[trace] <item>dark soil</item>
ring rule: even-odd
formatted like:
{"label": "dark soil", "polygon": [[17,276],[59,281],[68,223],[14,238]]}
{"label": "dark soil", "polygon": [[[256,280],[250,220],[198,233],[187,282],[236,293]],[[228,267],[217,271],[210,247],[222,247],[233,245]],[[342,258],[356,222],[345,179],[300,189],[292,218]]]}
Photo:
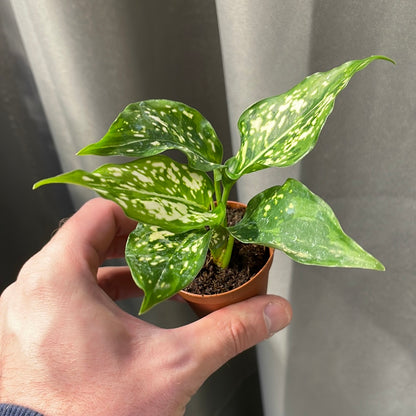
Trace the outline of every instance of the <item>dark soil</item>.
{"label": "dark soil", "polygon": [[[204,295],[209,295],[222,293],[233,289],[245,283],[263,267],[269,257],[269,249],[263,246],[250,244],[244,244],[236,240],[234,244],[231,260],[228,268],[224,269],[220,268],[213,263],[210,253],[208,253],[203,267],[197,276],[184,290],[192,293]],[[233,225],[240,221],[244,214],[245,209],[231,209],[227,207],[227,217],[228,225]]]}

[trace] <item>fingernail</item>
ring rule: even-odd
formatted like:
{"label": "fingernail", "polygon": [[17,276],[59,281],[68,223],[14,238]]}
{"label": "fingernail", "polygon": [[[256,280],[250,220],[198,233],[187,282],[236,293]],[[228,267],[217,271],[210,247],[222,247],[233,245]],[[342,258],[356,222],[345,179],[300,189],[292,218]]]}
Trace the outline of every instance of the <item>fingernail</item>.
{"label": "fingernail", "polygon": [[271,336],[288,325],[291,319],[291,314],[288,310],[286,306],[281,303],[277,302],[271,302],[266,305],[263,312],[265,323],[270,337]]}

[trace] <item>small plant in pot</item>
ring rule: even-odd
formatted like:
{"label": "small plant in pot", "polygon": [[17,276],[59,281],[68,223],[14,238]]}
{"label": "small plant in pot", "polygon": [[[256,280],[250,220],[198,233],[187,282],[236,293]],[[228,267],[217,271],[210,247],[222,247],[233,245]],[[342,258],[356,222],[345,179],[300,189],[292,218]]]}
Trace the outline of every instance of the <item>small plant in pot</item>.
{"label": "small plant in pot", "polygon": [[[210,123],[196,110],[182,103],[161,99],[138,102],[128,105],[119,115],[101,140],[82,149],[78,155],[119,155],[136,158],[123,164],[106,164],[91,172],[76,170],[37,182],[33,188],[52,183],[78,184],[93,189],[100,195],[118,203],[128,216],[138,221],[137,227],[129,236],[124,255],[135,283],[145,292],[139,313],[144,313],[158,303],[180,292],[192,302],[196,296],[212,303],[214,309],[239,300],[236,289],[230,290],[232,300],[220,301],[210,292],[202,296],[190,293],[192,283],[205,265],[212,264],[220,270],[228,270],[236,244],[260,246],[261,257],[267,271],[271,264],[274,248],[283,251],[294,260],[303,264],[384,270],[384,266],[344,233],[331,208],[297,179],[289,179],[282,185],[276,185],[259,193],[248,202],[243,218],[231,226],[227,220],[227,205],[230,191],[240,176],[271,167],[285,167],[295,164],[313,149],[323,126],[334,105],[335,98],[355,74],[376,59],[392,60],[383,56],[372,56],[365,59],[350,61],[327,72],[313,74],[284,94],[267,98],[253,105],[243,112],[238,122],[242,145],[235,155],[223,163],[222,145]],[[188,164],[183,164],[161,153],[171,149],[179,150],[187,156]],[[252,293],[243,297],[265,292],[267,283],[263,283]],[[212,307],[196,306],[196,310],[201,315],[210,311]],[[229,212],[235,208],[232,203]],[[251,279],[243,287],[250,285]]]}

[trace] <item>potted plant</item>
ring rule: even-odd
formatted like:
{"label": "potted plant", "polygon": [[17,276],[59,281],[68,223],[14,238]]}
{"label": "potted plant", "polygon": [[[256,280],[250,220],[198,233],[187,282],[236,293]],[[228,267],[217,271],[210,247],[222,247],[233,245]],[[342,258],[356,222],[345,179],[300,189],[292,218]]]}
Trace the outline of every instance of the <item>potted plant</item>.
{"label": "potted plant", "polygon": [[[344,233],[331,208],[297,179],[289,179],[282,185],[277,185],[263,191],[249,201],[243,218],[231,227],[227,221],[227,202],[231,188],[242,175],[272,167],[284,167],[293,165],[311,151],[328,116],[332,110],[336,97],[354,75],[376,59],[392,60],[383,56],[371,56],[365,59],[350,61],[327,72],[316,73],[306,78],[286,93],[259,101],[244,111],[238,122],[242,145],[235,155],[223,163],[222,145],[210,123],[196,110],[182,103],[161,99],[138,102],[128,105],[118,116],[102,139],[81,149],[78,155],[120,155],[136,158],[123,164],[106,164],[91,172],[76,170],[37,182],[33,188],[52,183],[78,184],[93,189],[100,195],[118,203],[128,216],[138,221],[137,228],[129,235],[125,255],[135,283],[145,292],[140,314],[187,287],[199,273],[207,258],[221,269],[227,270],[236,242],[281,250],[298,262],[305,264],[384,270],[384,266]],[[179,150],[187,156],[188,164],[183,164],[161,153],[170,149]],[[265,253],[269,268],[273,251]]]}

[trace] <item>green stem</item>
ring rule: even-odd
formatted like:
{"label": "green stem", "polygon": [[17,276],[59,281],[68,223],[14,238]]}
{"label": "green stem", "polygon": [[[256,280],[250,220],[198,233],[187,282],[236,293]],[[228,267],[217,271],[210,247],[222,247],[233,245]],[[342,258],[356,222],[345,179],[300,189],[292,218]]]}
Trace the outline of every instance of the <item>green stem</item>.
{"label": "green stem", "polygon": [[222,203],[226,204],[228,200],[228,199],[231,189],[235,182],[231,182],[223,184],[223,188],[222,200],[221,198]]}
{"label": "green stem", "polygon": [[221,171],[217,169],[213,171],[214,175],[214,184],[215,196],[217,203],[221,200],[221,180],[222,178]]}
{"label": "green stem", "polygon": [[230,235],[228,237],[227,245],[222,258],[221,267],[226,268],[227,268],[230,262],[233,248],[234,244],[234,237]]}
{"label": "green stem", "polygon": [[[229,234],[227,236],[227,243],[225,249],[221,258],[221,267],[225,268],[228,267],[229,263],[231,259],[234,242],[234,237]],[[235,181],[226,180],[224,177],[223,186],[223,193],[221,202],[226,206],[229,196],[231,190],[235,182]],[[223,223],[225,229],[228,225],[227,222],[227,218],[226,214]]]}
{"label": "green stem", "polygon": [[222,171],[214,171],[214,186],[217,205],[222,207],[225,213],[223,221],[221,225],[216,231],[221,236],[218,240],[218,245],[211,247],[211,252],[214,262],[220,267],[224,268],[228,267],[231,257],[234,244],[234,237],[231,236],[226,229],[228,225],[227,223],[226,206],[230,192],[235,182],[236,181],[230,180]]}

